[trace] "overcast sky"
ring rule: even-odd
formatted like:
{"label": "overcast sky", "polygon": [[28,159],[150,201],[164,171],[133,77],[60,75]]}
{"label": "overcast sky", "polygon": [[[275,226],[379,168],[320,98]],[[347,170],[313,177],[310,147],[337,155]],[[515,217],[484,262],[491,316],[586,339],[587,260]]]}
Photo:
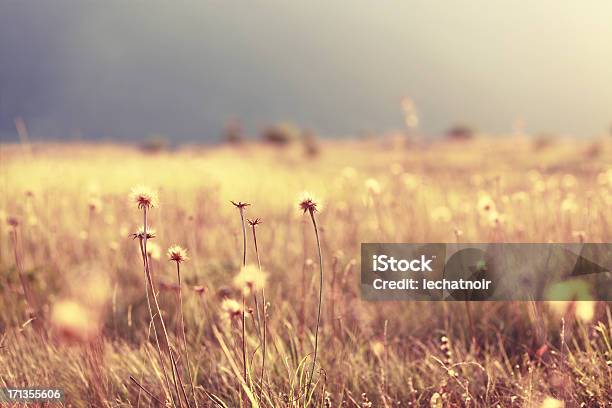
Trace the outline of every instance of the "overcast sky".
{"label": "overcast sky", "polygon": [[0,134],[4,140],[15,136],[14,118],[23,116],[33,137],[91,137],[140,138],[161,133],[177,140],[215,140],[227,119],[240,117],[251,134],[268,122],[288,120],[328,135],[347,135],[401,128],[403,124],[399,101],[409,95],[418,106],[423,131],[435,135],[460,120],[492,133],[509,132],[517,119],[522,119],[529,131],[590,136],[607,132],[612,123],[612,1],[514,0],[420,0],[243,1],[235,0],[0,0]]}

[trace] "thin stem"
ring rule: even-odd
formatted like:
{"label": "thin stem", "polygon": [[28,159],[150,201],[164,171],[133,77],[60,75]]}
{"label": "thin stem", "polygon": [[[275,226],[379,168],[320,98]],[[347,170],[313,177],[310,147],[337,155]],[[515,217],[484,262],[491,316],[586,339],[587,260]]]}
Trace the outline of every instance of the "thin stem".
{"label": "thin stem", "polygon": [[143,264],[145,271],[145,291],[150,320],[152,324],[154,334],[159,358],[162,371],[166,383],[167,391],[171,398],[174,406],[176,406],[174,395],[171,390],[169,378],[167,373],[158,335],[157,330],[154,319],[154,315],[152,309],[149,294],[149,290],[147,282],[146,275],[147,261],[145,261],[146,253],[143,244],[143,239],[140,239],[140,245],[141,253],[143,257]]}
{"label": "thin stem", "polygon": [[181,321],[181,327],[184,349],[188,372],[191,386],[192,394],[196,407],[197,408],[198,404],[195,392],[195,387],[190,365],[190,360],[187,345],[185,329],[184,316],[183,309],[182,288],[180,270],[180,263],[176,261],[177,271],[177,275],[179,290],[180,317]]}
{"label": "thin stem", "polygon": [[319,235],[315,217],[314,216],[314,209],[309,210],[315,233],[318,252],[320,271],[319,304],[318,302],[317,320],[315,332],[315,341],[313,363],[311,369],[309,380],[306,393],[306,399],[308,396],[312,383],[317,356],[318,350],[318,336],[320,324],[321,310],[322,306],[323,292],[323,260],[322,255]]}
{"label": "thin stem", "polygon": [[[176,376],[179,376],[179,372],[172,352],[171,345],[164,320],[160,308],[148,263],[147,250],[146,246],[147,240],[147,207],[144,207],[143,212],[144,221],[143,232],[143,249],[145,264],[145,270],[146,278],[148,281],[156,309],[156,312],[159,318],[161,324],[172,366],[172,373],[174,385],[178,399],[179,407],[182,407]],[[186,400],[188,406],[190,405]]]}
{"label": "thin stem", "polygon": [[164,406],[163,402],[156,396],[153,394],[139,383],[131,374],[129,377],[132,382],[143,391],[151,398],[156,401],[156,402],[162,406]]}
{"label": "thin stem", "polygon": [[[263,322],[263,340],[262,363],[260,382],[259,401],[262,401],[263,386],[265,371],[266,351],[266,345],[267,325],[265,287],[262,287],[262,298],[263,306],[262,304]],[[261,273],[261,264],[258,249],[257,241],[256,236],[255,225],[252,225],[253,238],[256,255],[259,270]],[[258,311],[258,320],[259,318],[259,309]]]}
{"label": "thin stem", "polygon": [[[242,293],[242,346],[243,368],[243,377],[246,385],[248,384],[247,375],[246,340],[245,331],[246,333],[245,322],[245,311],[246,304],[244,290]],[[246,229],[244,219],[244,212],[243,207],[239,207],[242,228],[243,234],[243,267],[247,266],[246,265],[246,253],[247,249],[246,238]],[[241,388],[241,393],[243,397],[244,404],[246,405],[246,395]]]}

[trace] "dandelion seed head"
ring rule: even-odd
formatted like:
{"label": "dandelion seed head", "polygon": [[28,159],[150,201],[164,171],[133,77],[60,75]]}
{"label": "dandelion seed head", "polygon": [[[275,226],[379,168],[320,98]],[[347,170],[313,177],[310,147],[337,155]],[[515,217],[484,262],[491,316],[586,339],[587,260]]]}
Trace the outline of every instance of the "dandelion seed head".
{"label": "dandelion seed head", "polygon": [[264,287],[267,281],[267,274],[261,270],[258,266],[252,264],[248,264],[241,268],[240,272],[235,276],[233,282],[235,287],[242,291],[245,296]]}
{"label": "dandelion seed head", "polygon": [[376,179],[372,178],[368,178],[365,182],[365,186],[370,194],[374,195],[378,195],[380,194],[382,190],[380,184]]}
{"label": "dandelion seed head", "polygon": [[168,257],[170,261],[175,261],[173,262],[181,263],[186,261],[190,258],[188,258],[186,249],[185,249],[178,245],[173,245],[168,249],[167,254]]}
{"label": "dandelion seed head", "polygon": [[132,189],[130,195],[130,200],[138,205],[138,209],[147,209],[158,206],[158,200],[157,193],[153,190],[147,187],[143,186],[137,186]]}

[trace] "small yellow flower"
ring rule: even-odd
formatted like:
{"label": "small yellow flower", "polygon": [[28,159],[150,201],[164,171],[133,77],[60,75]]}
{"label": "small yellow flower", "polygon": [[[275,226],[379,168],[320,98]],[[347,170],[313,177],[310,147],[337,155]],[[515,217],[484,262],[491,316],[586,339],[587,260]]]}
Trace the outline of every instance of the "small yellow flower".
{"label": "small yellow flower", "polygon": [[174,261],[178,263],[181,263],[186,261],[190,258],[188,258],[186,249],[185,249],[178,245],[174,245],[169,248],[167,252],[168,257],[170,261]]}
{"label": "small yellow flower", "polygon": [[156,207],[158,204],[158,200],[157,193],[153,190],[147,187],[143,186],[138,186],[131,189],[130,199],[137,204],[139,209],[148,209],[152,207]]}

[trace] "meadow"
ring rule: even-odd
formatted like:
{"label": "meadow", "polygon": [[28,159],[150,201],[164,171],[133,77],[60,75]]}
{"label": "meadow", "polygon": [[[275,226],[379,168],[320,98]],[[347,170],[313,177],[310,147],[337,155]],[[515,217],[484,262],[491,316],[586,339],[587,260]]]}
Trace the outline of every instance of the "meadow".
{"label": "meadow", "polygon": [[[150,154],[130,145],[81,143],[0,145],[0,387],[58,387],[65,390],[65,407],[208,406],[315,407],[612,407],[612,313],[610,302],[364,302],[359,295],[360,242],[610,242],[612,235],[612,140],[559,139],[537,144],[529,137],[511,136],[502,138],[408,144],[401,137],[321,142],[318,154],[306,154],[299,144],[281,147],[255,143],[212,146],[186,146]],[[322,309],[317,329],[321,263],[323,267]],[[301,192],[310,191],[314,201],[298,206]]]}

